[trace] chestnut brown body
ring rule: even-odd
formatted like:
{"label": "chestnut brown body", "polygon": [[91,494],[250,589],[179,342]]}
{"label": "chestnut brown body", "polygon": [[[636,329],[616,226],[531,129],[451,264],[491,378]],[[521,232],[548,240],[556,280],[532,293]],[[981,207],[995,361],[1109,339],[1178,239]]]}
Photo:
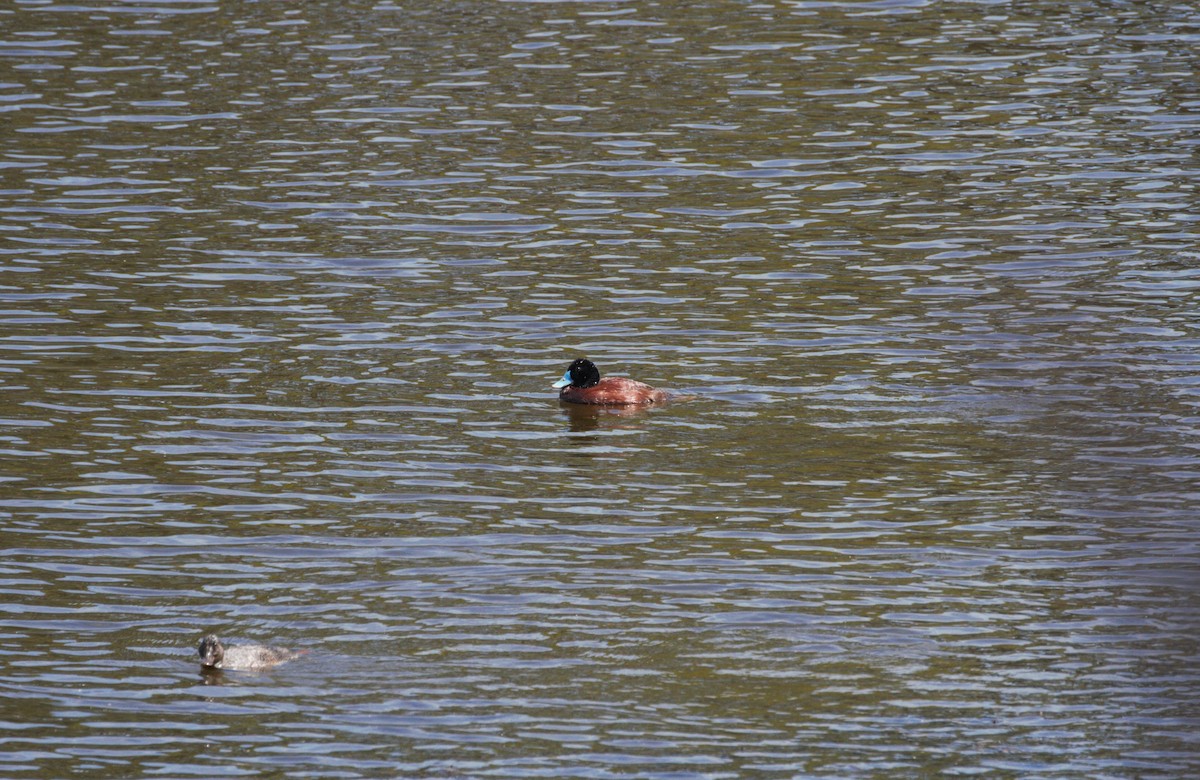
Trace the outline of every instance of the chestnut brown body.
{"label": "chestnut brown body", "polygon": [[607,377],[600,380],[597,384],[587,387],[568,386],[561,388],[559,395],[560,400],[571,403],[601,405],[643,405],[661,403],[666,400],[666,393],[642,382],[622,377]]}

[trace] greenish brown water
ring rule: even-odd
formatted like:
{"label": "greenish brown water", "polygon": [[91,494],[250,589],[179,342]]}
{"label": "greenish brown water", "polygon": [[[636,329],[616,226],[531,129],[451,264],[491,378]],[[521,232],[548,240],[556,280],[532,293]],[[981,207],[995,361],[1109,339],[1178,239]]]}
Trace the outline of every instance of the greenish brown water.
{"label": "greenish brown water", "polygon": [[[842,2],[64,3],[53,0],[0,7],[0,763],[5,777],[191,776],[719,778],[730,777],[1188,777],[1200,772],[1200,395],[1197,210],[1200,12],[1187,4]],[[549,386],[575,356],[692,397],[663,408],[624,414],[559,406]],[[200,675],[194,645],[205,632],[311,650],[304,658],[266,674]]]}

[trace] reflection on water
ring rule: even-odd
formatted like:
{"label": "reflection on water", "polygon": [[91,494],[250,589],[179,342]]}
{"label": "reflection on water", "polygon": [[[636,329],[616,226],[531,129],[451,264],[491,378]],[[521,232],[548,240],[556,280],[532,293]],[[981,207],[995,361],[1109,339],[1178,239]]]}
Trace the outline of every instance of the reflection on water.
{"label": "reflection on water", "polygon": [[[326,772],[343,776],[858,777],[923,775],[1185,777],[1197,772],[1197,378],[1196,51],[1200,14],[1187,4],[934,4],[923,2],[634,3],[64,4],[38,0],[0,10],[0,456],[1,762],[9,776]],[[691,399],[649,410],[560,405],[549,385],[578,354]],[[197,676],[194,641],[206,631],[314,652],[266,675]]]}
{"label": "reflection on water", "polygon": [[[637,405],[615,406],[599,406],[559,402],[559,407],[569,423],[570,432],[576,434],[596,431],[617,434],[623,432],[633,432],[640,429],[639,421],[658,409]],[[596,437],[586,437],[591,440]]]}

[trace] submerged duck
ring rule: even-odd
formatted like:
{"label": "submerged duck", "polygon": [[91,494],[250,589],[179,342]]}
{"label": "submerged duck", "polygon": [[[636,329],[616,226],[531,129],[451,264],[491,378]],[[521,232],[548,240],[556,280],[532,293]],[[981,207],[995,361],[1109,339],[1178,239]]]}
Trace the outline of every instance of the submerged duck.
{"label": "submerged duck", "polygon": [[559,400],[572,403],[599,405],[645,405],[667,401],[667,394],[644,383],[623,377],[609,377],[602,379],[599,370],[590,360],[580,358],[572,362],[562,378],[551,386],[560,389]]}
{"label": "submerged duck", "polygon": [[224,647],[216,635],[208,635],[200,641],[198,650],[202,666],[208,669],[243,670],[266,670],[302,655],[306,651],[293,651],[281,648],[275,648],[258,645],[247,645]]}

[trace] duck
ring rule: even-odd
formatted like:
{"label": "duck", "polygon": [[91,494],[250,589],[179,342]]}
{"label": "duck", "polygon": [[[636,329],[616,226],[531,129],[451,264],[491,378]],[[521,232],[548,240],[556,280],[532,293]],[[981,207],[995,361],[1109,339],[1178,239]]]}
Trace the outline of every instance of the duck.
{"label": "duck", "polygon": [[245,671],[269,669],[303,655],[305,651],[296,651],[259,645],[242,645],[225,647],[217,636],[211,634],[204,637],[199,643],[198,652],[204,669]]}
{"label": "duck", "polygon": [[607,377],[602,379],[599,370],[591,360],[580,358],[572,362],[560,380],[551,386],[560,390],[559,399],[567,403],[613,406],[647,405],[662,403],[667,400],[666,392],[632,379],[621,377]]}

